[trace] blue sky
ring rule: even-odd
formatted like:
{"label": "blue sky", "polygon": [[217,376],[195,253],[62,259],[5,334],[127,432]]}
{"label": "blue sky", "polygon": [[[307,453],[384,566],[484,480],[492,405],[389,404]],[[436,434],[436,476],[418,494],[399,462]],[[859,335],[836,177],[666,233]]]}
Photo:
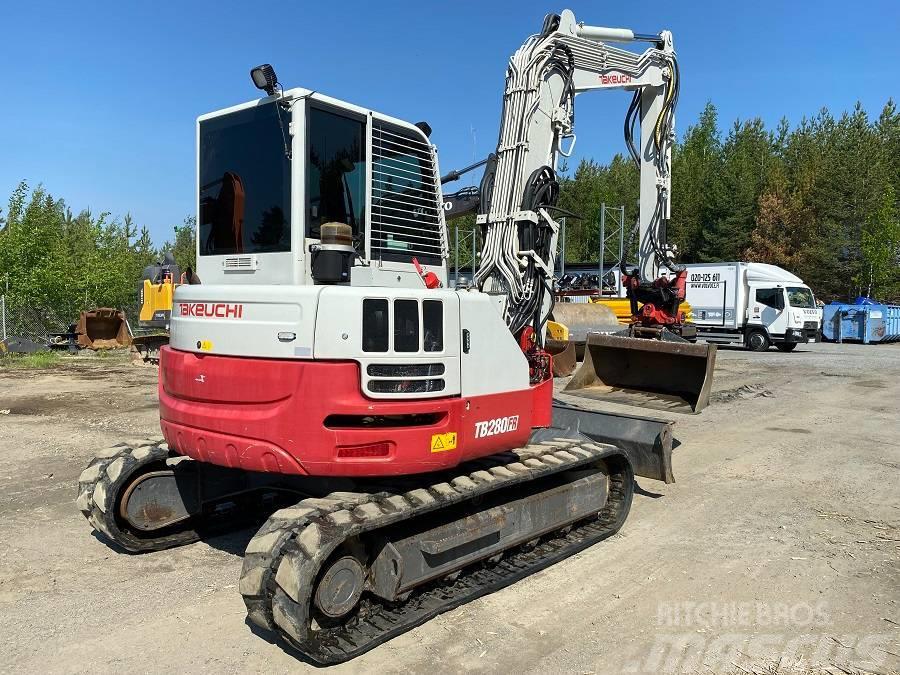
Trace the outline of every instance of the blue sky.
{"label": "blue sky", "polygon": [[[171,236],[172,226],[194,211],[194,119],[200,114],[256,97],[247,73],[257,63],[272,62],[285,86],[303,86],[411,121],[426,120],[432,125],[444,172],[486,155],[495,145],[506,59],[528,35],[539,30],[544,13],[565,7],[532,0],[513,2],[313,2],[120,2],[27,2],[6,4],[0,49],[5,95],[0,111],[0,204],[21,179],[43,184],[74,209],[106,210],[120,216],[130,211],[138,224],[148,225],[157,244]],[[816,2],[644,2],[568,2],[578,19],[590,24],[629,27],[641,32],[673,31],[683,79],[677,123],[680,134],[710,99],[719,107],[721,127],[727,128],[735,118],[760,116],[771,126],[784,116],[794,123],[826,106],[836,113],[851,108],[857,100],[875,117],[889,97],[900,94],[899,2],[886,0],[858,3],[824,0]],[[579,96],[576,115],[577,155],[605,161],[623,148],[621,129],[629,95],[615,92]]]}

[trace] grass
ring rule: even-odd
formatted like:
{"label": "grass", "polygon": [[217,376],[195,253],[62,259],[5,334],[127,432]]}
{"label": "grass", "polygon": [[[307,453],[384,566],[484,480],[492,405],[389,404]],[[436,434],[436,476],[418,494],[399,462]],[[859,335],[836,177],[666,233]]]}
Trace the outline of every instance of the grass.
{"label": "grass", "polygon": [[9,353],[0,355],[0,369],[42,369],[51,368],[59,364],[62,357],[59,352],[51,351],[42,351],[29,354],[17,354]]}

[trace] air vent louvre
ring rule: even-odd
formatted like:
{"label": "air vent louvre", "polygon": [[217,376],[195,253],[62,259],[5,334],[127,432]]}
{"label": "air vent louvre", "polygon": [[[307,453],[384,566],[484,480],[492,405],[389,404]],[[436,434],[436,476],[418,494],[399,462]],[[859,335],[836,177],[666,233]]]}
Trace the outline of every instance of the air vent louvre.
{"label": "air vent louvre", "polygon": [[428,393],[442,391],[445,387],[445,381],[440,379],[410,380],[370,380],[368,384],[369,391],[376,393],[388,394],[389,393],[397,394]]}
{"label": "air vent louvre", "polygon": [[247,255],[245,256],[228,256],[223,259],[222,265],[224,271],[246,272],[258,270],[258,258],[254,255]]}

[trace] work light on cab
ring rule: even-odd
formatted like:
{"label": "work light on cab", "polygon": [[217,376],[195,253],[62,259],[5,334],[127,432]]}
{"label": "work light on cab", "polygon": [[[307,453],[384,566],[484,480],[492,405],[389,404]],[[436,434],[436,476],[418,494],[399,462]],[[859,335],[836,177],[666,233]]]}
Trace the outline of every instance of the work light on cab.
{"label": "work light on cab", "polygon": [[269,96],[274,95],[275,90],[279,83],[273,67],[269,64],[263,64],[251,69],[250,73],[252,81],[257,88],[265,91]]}

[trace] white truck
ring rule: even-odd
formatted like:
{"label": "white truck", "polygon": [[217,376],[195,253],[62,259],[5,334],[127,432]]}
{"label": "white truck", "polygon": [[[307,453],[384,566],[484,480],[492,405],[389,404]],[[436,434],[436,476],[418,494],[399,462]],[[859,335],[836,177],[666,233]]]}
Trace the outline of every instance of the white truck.
{"label": "white truck", "polygon": [[741,344],[753,351],[766,351],[773,343],[779,351],[790,352],[799,343],[819,340],[822,312],[817,306],[812,290],[797,276],[775,265],[750,262],[688,264],[686,299],[692,308],[693,322],[697,327],[699,337],[709,342],[721,344]]}

